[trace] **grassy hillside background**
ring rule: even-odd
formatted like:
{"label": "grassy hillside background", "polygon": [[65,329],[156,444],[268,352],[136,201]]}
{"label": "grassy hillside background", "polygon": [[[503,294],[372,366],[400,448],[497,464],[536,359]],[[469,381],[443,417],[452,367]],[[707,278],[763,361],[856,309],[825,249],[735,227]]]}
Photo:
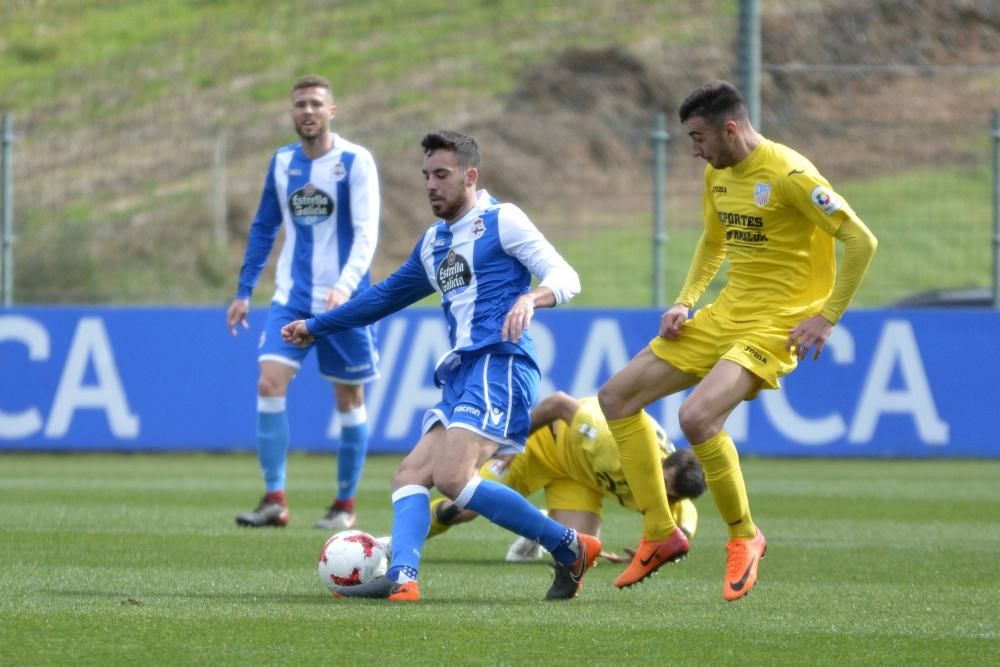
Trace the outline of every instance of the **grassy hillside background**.
{"label": "grassy hillside background", "polygon": [[[679,99],[706,79],[735,78],[736,0],[578,1],[358,2],[197,0],[122,2],[87,0],[12,0],[0,7],[0,111],[12,113],[15,129],[16,302],[228,303],[271,150],[294,139],[287,113],[290,82],[303,73],[320,72],[335,82],[338,132],[371,148],[379,162],[384,198],[383,230],[374,273],[380,279],[403,259],[430,218],[419,175],[419,137],[438,126],[470,132],[484,148],[483,184],[498,195],[518,202],[582,272],[585,290],[577,302],[586,305],[647,305],[650,301],[652,196],[649,136],[652,114],[666,109],[669,123],[667,298],[680,287],[699,228],[701,162],[692,159],[675,115]],[[810,156],[882,239],[881,251],[857,302],[881,305],[921,289],[990,285],[990,111],[1000,104],[1000,11],[994,3],[842,0],[834,2],[762,0],[764,132]],[[271,291],[266,277],[254,298],[266,303]]]}

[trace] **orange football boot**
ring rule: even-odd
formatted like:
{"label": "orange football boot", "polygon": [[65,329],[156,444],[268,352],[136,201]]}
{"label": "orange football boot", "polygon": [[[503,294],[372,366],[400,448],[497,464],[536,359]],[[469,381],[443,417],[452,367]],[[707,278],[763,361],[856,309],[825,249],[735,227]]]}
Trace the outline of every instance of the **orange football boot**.
{"label": "orange football boot", "polygon": [[392,588],[388,596],[388,600],[395,601],[415,602],[420,600],[420,594],[418,582],[416,580],[400,584],[395,584]]}
{"label": "orange football boot", "polygon": [[677,528],[670,536],[663,540],[648,540],[644,538],[640,541],[639,547],[628,567],[616,578],[614,585],[618,588],[626,588],[642,581],[654,573],[663,565],[667,563],[677,562],[686,556],[690,548],[689,540],[681,529]]}
{"label": "orange football boot", "polygon": [[739,538],[730,540],[727,544],[727,557],[726,576],[723,587],[723,596],[726,601],[735,601],[748,594],[756,582],[759,562],[764,557],[766,550],[766,540],[762,532],[758,529],[754,538]]}

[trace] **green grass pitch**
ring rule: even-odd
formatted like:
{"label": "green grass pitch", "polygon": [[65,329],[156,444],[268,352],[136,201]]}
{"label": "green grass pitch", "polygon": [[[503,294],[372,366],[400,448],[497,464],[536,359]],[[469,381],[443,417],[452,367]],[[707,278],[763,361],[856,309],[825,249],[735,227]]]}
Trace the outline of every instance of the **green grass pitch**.
{"label": "green grass pitch", "polygon": [[[334,665],[628,665],[803,664],[1000,665],[1000,483],[1000,461],[911,461],[748,458],[743,462],[755,518],[770,540],[758,584],[748,598],[731,605],[721,599],[725,532],[709,496],[697,501],[702,519],[688,560],[666,568],[635,590],[617,591],[611,583],[621,566],[603,562],[587,576],[582,594],[573,602],[542,602],[551,575],[545,563],[507,564],[501,561],[512,536],[480,519],[426,543],[421,574],[422,602],[411,604],[332,599],[316,576],[316,557],[326,535],[310,527],[331,499],[334,457],[294,454],[289,465],[290,526],[283,529],[238,529],[232,517],[254,505],[261,488],[253,454],[85,455],[0,454],[0,665],[90,664]],[[391,526],[390,479],[399,457],[370,457],[359,497],[362,528],[381,536]],[[603,534],[608,548],[619,550],[639,537],[640,517],[609,506]]]}

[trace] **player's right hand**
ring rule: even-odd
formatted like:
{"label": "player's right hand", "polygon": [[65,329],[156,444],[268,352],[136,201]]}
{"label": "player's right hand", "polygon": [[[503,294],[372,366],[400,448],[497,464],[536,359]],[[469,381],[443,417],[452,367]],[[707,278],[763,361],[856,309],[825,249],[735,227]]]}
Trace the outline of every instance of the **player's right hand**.
{"label": "player's right hand", "polygon": [[237,335],[236,325],[239,324],[245,329],[249,328],[247,317],[249,310],[249,299],[245,299],[235,298],[227,310],[227,326],[232,336]]}
{"label": "player's right hand", "polygon": [[659,336],[666,339],[676,339],[680,337],[683,327],[687,320],[690,311],[689,307],[683,304],[675,304],[661,316],[659,331]]}
{"label": "player's right hand", "polygon": [[524,332],[528,329],[535,311],[534,298],[530,292],[520,296],[507,314],[501,332],[502,340],[517,343],[522,337]]}

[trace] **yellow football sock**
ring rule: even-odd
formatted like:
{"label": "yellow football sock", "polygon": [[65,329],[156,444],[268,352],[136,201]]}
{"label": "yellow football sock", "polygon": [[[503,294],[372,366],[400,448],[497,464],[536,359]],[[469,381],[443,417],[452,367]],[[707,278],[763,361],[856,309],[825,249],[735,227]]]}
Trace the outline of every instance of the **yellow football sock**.
{"label": "yellow football sock", "polygon": [[637,504],[643,514],[643,536],[650,540],[663,540],[678,528],[669,509],[662,471],[659,444],[654,430],[641,412],[635,415],[615,420],[607,420],[608,425],[618,445],[622,469]]}
{"label": "yellow football sock", "polygon": [[692,445],[692,449],[703,466],[707,485],[721,516],[727,525],[730,539],[737,538],[753,538],[757,531],[751,517],[746,489],[739,462],[738,454],[732,439],[725,431],[720,431],[717,435],[702,443]]}
{"label": "yellow football sock", "polygon": [[431,502],[430,506],[431,518],[431,525],[427,537],[428,539],[436,536],[446,531],[450,528],[450,525],[444,523],[439,519],[437,510],[440,505],[448,500],[446,497],[440,497]]}

